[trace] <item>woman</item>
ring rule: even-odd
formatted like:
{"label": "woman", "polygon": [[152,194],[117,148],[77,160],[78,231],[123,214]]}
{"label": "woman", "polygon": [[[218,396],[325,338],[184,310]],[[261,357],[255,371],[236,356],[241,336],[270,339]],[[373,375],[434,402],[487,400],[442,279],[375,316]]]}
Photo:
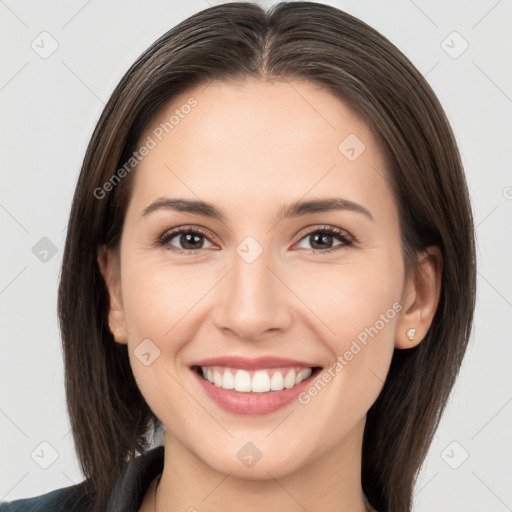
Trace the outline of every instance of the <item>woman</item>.
{"label": "woman", "polygon": [[[414,481],[436,429],[465,352],[472,325],[476,279],[473,222],[464,173],[451,128],[431,88],[403,54],[375,30],[336,8],[305,1],[274,5],[268,12],[251,3],[222,4],[191,16],[156,41],[126,73],[107,104],[89,144],[76,189],[68,229],[59,292],[59,312],[64,350],[68,407],[78,455],[86,481],[39,497],[1,505],[0,511],[30,510],[167,511],[263,510],[410,511]],[[163,446],[154,447],[153,435],[163,427]]]}

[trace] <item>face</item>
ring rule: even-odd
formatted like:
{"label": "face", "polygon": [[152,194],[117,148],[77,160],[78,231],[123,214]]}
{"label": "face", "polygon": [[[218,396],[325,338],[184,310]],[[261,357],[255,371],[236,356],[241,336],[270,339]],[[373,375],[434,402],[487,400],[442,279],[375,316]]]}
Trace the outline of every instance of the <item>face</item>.
{"label": "face", "polygon": [[[408,326],[404,319],[412,293],[405,280],[397,205],[388,184],[385,157],[367,126],[353,110],[328,92],[308,82],[253,82],[240,85],[213,83],[175,98],[152,122],[139,142],[151,147],[136,168],[118,255],[109,252],[101,263],[111,297],[110,323],[120,333],[119,342],[127,343],[134,376],[147,403],[166,428],[166,437],[172,437],[200,463],[220,472],[254,479],[285,475],[336,452],[348,454],[364,427],[366,414],[382,388],[395,347]],[[262,457],[255,466],[239,462],[250,457]],[[184,201],[208,203],[193,208]]]}

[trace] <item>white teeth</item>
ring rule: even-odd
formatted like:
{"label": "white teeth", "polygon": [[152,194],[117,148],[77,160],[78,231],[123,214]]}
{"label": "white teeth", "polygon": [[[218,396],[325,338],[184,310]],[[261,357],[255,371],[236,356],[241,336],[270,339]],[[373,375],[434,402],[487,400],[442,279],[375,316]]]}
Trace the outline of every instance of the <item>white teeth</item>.
{"label": "white teeth", "polygon": [[287,374],[285,378],[284,379],[284,386],[288,389],[292,388],[295,384],[295,381],[296,373],[294,369],[291,369]]}
{"label": "white teeth", "polygon": [[271,389],[270,382],[270,378],[265,370],[260,370],[255,373],[252,380],[252,392],[266,392]]}
{"label": "white teeth", "polygon": [[219,371],[217,370],[216,369],[213,373],[214,381],[215,386],[220,387],[222,387],[222,384],[223,378]]}
{"label": "white teeth", "polygon": [[243,370],[238,370],[235,376],[234,383],[234,390],[241,392],[251,392],[251,378],[249,373]]}
{"label": "white teeth", "polygon": [[242,392],[264,393],[270,391],[280,391],[285,388],[290,389],[302,382],[310,376],[312,372],[312,368],[296,369],[292,368],[288,370],[281,369],[271,370],[259,370],[252,372],[252,376],[248,371],[232,369],[220,367],[211,367],[209,368],[201,367],[203,377],[211,383],[220,388]]}
{"label": "white teeth", "polygon": [[275,372],[272,377],[271,380],[270,386],[271,390],[276,391],[280,391],[284,389],[284,380],[281,372]]}
{"label": "white teeth", "polygon": [[297,373],[295,381],[295,384],[298,384],[306,379],[311,375],[312,371],[312,369],[310,368],[306,368]]}
{"label": "white teeth", "polygon": [[225,370],[223,377],[222,384],[222,388],[227,389],[234,389],[235,385],[235,382],[233,374],[230,370]]}

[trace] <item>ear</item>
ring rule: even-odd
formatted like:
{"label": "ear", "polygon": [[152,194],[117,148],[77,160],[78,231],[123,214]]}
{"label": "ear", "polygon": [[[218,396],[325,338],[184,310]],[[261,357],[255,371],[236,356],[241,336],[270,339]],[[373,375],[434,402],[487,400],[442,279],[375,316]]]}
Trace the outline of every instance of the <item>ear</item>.
{"label": "ear", "polygon": [[109,249],[104,245],[100,245],[97,251],[97,259],[99,267],[107,288],[109,296],[109,326],[116,342],[123,344],[127,343],[127,331],[125,318],[122,299],[120,272],[119,255],[115,250]]}
{"label": "ear", "polygon": [[419,258],[417,270],[412,270],[407,278],[402,298],[403,307],[397,328],[395,347],[399,349],[411,348],[419,344],[425,337],[432,323],[439,301],[441,289],[443,263],[441,250],[436,246],[429,246]]}

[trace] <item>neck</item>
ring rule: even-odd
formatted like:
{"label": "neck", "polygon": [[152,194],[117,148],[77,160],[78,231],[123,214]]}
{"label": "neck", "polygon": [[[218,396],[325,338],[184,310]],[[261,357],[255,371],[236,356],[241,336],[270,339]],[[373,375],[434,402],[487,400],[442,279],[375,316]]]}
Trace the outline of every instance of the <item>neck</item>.
{"label": "neck", "polygon": [[281,512],[285,510],[289,512],[367,512],[368,510],[361,487],[362,436],[364,428],[365,417],[339,445],[321,455],[317,459],[293,472],[276,477],[266,470],[268,476],[255,480],[238,478],[233,474],[236,467],[226,469],[224,474],[213,469],[191,452],[166,430],[164,441],[165,452],[164,469],[159,482],[155,481],[151,488],[156,490],[153,494],[154,504],[152,508],[154,512],[200,511],[205,512],[239,512],[241,508],[246,512]]}

